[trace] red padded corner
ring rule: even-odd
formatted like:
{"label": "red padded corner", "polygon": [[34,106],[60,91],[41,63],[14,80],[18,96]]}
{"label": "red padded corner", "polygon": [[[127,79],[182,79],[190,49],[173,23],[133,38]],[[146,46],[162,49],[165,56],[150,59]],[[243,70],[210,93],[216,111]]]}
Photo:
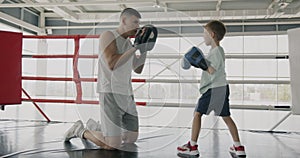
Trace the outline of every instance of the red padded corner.
{"label": "red padded corner", "polygon": [[22,37],[23,37],[22,33],[8,32],[4,31],[0,31],[0,75],[1,73],[0,80],[0,105],[17,104],[21,104],[21,89],[22,85],[21,82],[22,54]]}

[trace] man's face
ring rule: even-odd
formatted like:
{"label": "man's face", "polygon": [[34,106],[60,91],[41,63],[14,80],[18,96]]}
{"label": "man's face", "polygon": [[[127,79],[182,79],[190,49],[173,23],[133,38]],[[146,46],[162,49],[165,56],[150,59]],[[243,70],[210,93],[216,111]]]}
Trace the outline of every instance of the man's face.
{"label": "man's face", "polygon": [[127,32],[129,36],[135,35],[138,29],[139,29],[140,19],[138,17],[131,15],[133,16],[126,16],[124,22],[124,24],[126,31]]}

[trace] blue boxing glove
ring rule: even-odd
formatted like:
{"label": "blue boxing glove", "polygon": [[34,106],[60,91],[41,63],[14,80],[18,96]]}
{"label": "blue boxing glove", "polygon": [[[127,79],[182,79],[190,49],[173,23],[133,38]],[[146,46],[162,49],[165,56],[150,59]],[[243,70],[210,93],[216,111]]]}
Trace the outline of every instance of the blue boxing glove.
{"label": "blue boxing glove", "polygon": [[181,62],[181,67],[186,70],[190,69],[191,65],[189,61],[184,57],[182,57]]}
{"label": "blue boxing glove", "polygon": [[197,68],[200,68],[205,71],[207,70],[209,65],[209,61],[205,59],[205,58],[201,50],[198,48],[194,46],[194,47],[185,54],[185,58],[188,60],[191,65]]}

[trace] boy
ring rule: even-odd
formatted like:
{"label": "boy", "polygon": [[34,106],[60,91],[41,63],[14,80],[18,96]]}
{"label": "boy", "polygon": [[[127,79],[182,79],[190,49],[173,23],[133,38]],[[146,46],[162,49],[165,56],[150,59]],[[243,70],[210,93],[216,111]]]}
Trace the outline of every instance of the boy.
{"label": "boy", "polygon": [[234,143],[232,147],[230,147],[230,153],[239,157],[247,157],[243,146],[241,145],[239,137],[237,128],[234,122],[230,116],[229,103],[229,87],[226,79],[225,66],[225,56],[223,48],[220,46],[220,42],[223,38],[226,32],[224,24],[219,21],[212,21],[204,26],[204,40],[206,45],[211,46],[207,59],[205,59],[204,67],[198,66],[203,69],[200,85],[200,92],[202,95],[198,101],[198,105],[196,106],[193,120],[192,127],[191,140],[186,144],[177,148],[178,154],[183,155],[199,156],[199,154],[197,142],[201,127],[201,119],[203,114],[206,115],[210,113],[213,110],[217,116],[221,116],[229,129],[231,135],[233,139]]}

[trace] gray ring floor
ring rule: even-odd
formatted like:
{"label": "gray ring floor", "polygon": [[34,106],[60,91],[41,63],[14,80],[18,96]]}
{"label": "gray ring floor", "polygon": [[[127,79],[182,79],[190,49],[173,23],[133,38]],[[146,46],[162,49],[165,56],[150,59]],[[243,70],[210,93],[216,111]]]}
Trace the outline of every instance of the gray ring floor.
{"label": "gray ring floor", "polygon": [[[18,120],[2,120],[0,122],[0,156],[13,158],[18,157],[25,158],[29,157],[46,158],[120,158],[170,158],[177,157],[176,147],[183,144],[189,140],[191,129],[187,128],[163,127],[148,127],[144,126],[140,127],[140,133],[138,140],[135,144],[122,144],[122,150],[109,151],[101,149],[88,141],[77,138],[72,139],[71,141],[66,143],[62,141],[65,131],[72,126],[73,123],[53,122],[49,123],[45,122]],[[246,147],[247,157],[252,158],[293,158],[300,157],[300,133],[294,132],[273,132],[273,133],[261,131],[245,131],[241,130],[240,134],[242,142]],[[228,151],[229,147],[232,143],[228,130],[224,129],[202,129],[200,137],[198,141],[199,145],[200,157],[207,158],[229,158],[231,157]]]}

